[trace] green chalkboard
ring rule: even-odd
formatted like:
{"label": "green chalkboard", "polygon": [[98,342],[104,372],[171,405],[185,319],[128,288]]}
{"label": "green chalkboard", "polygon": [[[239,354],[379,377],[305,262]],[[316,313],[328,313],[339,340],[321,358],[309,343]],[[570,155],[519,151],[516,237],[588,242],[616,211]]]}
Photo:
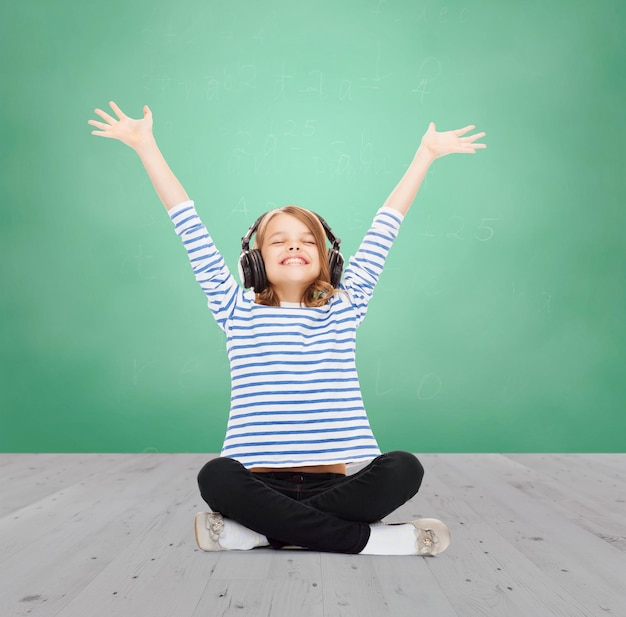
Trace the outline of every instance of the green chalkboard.
{"label": "green chalkboard", "polygon": [[382,449],[421,451],[623,451],[626,444],[626,327],[624,121],[626,3],[619,0],[534,2],[403,0],[152,1],[93,3],[36,1],[11,3],[1,9],[3,76],[2,115],[1,334],[0,449],[4,451],[219,451],[227,417],[230,384],[223,336],[213,322],[168,219],[134,153],[119,143],[92,137],[86,121],[113,99],[130,115],[139,116],[146,102],[154,112],[156,137],[231,267],[236,268],[241,238],[257,215],[274,206],[295,203],[321,213],[340,237],[345,257],[353,253],[373,216],[404,171],[431,119],[443,131],[473,123],[487,132],[488,149],[473,156],[450,156],[435,162],[392,251],[358,340],[359,368],[366,405]]}

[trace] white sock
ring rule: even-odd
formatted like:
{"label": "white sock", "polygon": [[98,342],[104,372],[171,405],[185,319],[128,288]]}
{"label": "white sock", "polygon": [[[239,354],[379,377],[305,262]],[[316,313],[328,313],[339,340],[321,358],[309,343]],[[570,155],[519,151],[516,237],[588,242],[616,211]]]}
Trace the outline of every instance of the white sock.
{"label": "white sock", "polygon": [[224,528],[219,538],[219,543],[224,549],[231,550],[250,550],[257,547],[265,546],[269,546],[269,543],[264,535],[255,532],[232,520],[224,518]]}
{"label": "white sock", "polygon": [[389,525],[370,525],[371,532],[369,540],[361,554],[380,555],[413,555],[417,554],[417,549],[415,527],[411,524]]}

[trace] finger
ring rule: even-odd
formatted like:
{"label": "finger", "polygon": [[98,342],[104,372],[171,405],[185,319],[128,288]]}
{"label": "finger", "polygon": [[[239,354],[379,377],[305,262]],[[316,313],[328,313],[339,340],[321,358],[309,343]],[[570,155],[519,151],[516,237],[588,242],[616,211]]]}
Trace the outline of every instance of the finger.
{"label": "finger", "polygon": [[105,138],[110,138],[111,136],[108,132],[104,131],[92,131],[91,134],[96,136],[107,137]]}
{"label": "finger", "polygon": [[111,125],[115,124],[117,121],[111,116],[107,113],[102,110],[98,108],[94,110],[95,113]]}
{"label": "finger", "polygon": [[477,149],[483,149],[487,147],[486,144],[469,144],[463,148],[460,148],[459,151],[461,153],[470,153],[474,154],[475,153]]}
{"label": "finger", "polygon": [[88,123],[89,124],[104,131],[105,130],[111,128],[110,125],[99,122],[95,120],[89,120]]}
{"label": "finger", "polygon": [[461,141],[465,142],[469,142],[476,141],[476,140],[481,139],[486,136],[486,132],[482,132],[474,135],[469,136],[461,138]]}
{"label": "finger", "polygon": [[111,101],[109,104],[120,120],[126,116],[115,102]]}
{"label": "finger", "polygon": [[469,125],[465,127],[454,131],[453,132],[458,136],[459,136],[463,135],[471,130],[475,129],[475,125]]}

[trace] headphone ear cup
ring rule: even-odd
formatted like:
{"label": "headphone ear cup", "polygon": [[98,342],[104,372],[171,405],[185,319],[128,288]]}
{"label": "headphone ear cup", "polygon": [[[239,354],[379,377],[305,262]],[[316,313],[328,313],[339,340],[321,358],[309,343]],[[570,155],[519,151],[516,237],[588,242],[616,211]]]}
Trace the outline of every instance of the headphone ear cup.
{"label": "headphone ear cup", "polygon": [[249,252],[249,256],[251,275],[250,287],[252,287],[257,294],[265,290],[268,286],[268,282],[261,252],[259,249],[254,249]]}
{"label": "headphone ear cup", "polygon": [[251,287],[252,281],[251,267],[250,266],[249,250],[244,250],[240,255],[238,266],[238,271],[241,282],[243,287],[247,289]]}
{"label": "headphone ear cup", "polygon": [[257,293],[262,292],[268,285],[263,261],[260,250],[256,249],[252,249],[241,253],[239,261],[239,274],[244,288],[248,289],[251,288]]}
{"label": "headphone ear cup", "polygon": [[344,262],[343,255],[337,250],[329,247],[328,252],[330,279],[330,283],[335,289],[339,286],[341,279]]}

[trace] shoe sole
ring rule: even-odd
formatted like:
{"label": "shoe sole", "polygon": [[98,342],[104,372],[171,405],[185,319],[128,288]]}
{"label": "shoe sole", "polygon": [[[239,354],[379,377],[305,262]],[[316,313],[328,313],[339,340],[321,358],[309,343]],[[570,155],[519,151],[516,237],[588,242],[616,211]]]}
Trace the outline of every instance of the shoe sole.
{"label": "shoe sole", "polygon": [[199,538],[198,529],[199,524],[201,524],[200,519],[205,514],[203,513],[199,512],[195,514],[194,519],[194,533],[196,542],[198,546],[201,550],[205,550],[201,546]]}

